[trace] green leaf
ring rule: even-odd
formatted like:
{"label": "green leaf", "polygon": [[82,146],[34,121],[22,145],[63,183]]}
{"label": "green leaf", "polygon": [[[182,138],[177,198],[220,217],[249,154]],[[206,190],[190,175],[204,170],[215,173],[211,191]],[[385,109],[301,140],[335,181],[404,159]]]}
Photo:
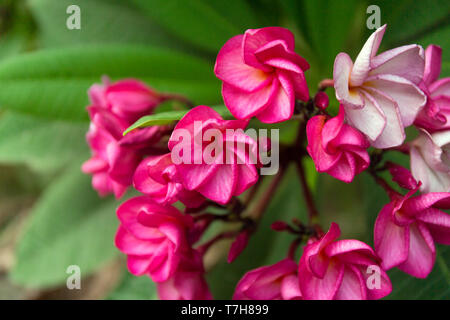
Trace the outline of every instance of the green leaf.
{"label": "green leaf", "polygon": [[450,24],[450,2],[446,0],[429,0],[425,1],[403,0],[397,1],[383,0],[379,0],[372,3],[380,6],[381,14],[382,24],[387,23],[388,27],[383,40],[383,46],[390,48],[415,42],[418,38],[426,36],[426,35]]}
{"label": "green leaf", "polygon": [[163,29],[150,20],[139,11],[125,2],[119,1],[91,0],[79,0],[75,3],[80,7],[80,13],[81,29],[77,29],[71,30],[66,27],[66,22],[70,15],[66,13],[66,9],[75,2],[71,0],[32,0],[28,1],[39,28],[38,39],[42,47],[69,46],[80,44],[121,43],[132,43],[149,44],[163,46],[180,47]]}
{"label": "green leaf", "polygon": [[420,300],[420,299],[433,300],[446,300],[450,299],[450,268],[449,264],[450,258],[450,246],[438,245],[437,250],[436,262],[432,271],[426,279],[417,279],[395,268],[387,272],[392,282],[393,288],[392,292],[389,296],[385,297],[390,300],[397,299]]}
{"label": "green leaf", "polygon": [[157,300],[158,298],[156,290],[156,285],[149,277],[145,276],[137,277],[133,275],[128,272],[126,272],[120,284],[109,295],[106,299],[117,300]]}
{"label": "green leaf", "polygon": [[260,27],[250,7],[245,1],[237,0],[193,0],[189,1],[175,0],[133,0],[134,3],[145,11],[149,17],[158,23],[171,33],[179,38],[200,48],[211,51],[216,54],[226,41],[232,37],[243,32],[249,28]]}
{"label": "green leaf", "polygon": [[[172,123],[179,120],[184,117],[184,116],[189,110],[179,110],[175,111],[170,111],[152,114],[152,115],[145,116],[136,121],[135,123],[125,130],[123,134],[125,135],[131,131],[140,128],[152,126],[157,125],[164,125]],[[219,113],[223,117],[228,119],[232,119],[231,114],[225,106],[220,106],[218,107],[213,107],[213,109]]]}
{"label": "green leaf", "polygon": [[58,169],[84,154],[88,157],[88,148],[85,140],[85,136],[87,129],[87,125],[83,125],[58,121],[49,121],[26,115],[22,115],[8,112],[0,117],[0,163],[9,164],[25,164],[35,171],[42,171],[46,172],[50,169]]}
{"label": "green leaf", "polygon": [[81,268],[81,276],[87,276],[118,255],[118,251],[114,246],[114,235],[118,224],[115,213],[118,203],[110,198],[101,200],[91,186],[91,177],[80,173],[80,164],[77,164],[50,186],[41,197],[34,207],[24,234],[20,240],[16,256],[17,262],[11,273],[12,280],[19,284],[29,287],[48,287],[64,283],[69,275],[65,273],[69,265],[77,265]]}
{"label": "green leaf", "polygon": [[255,268],[275,263],[286,257],[287,252],[290,244],[294,239],[293,235],[283,232],[276,232],[270,229],[270,225],[276,220],[280,220],[289,222],[291,218],[295,217],[304,222],[307,218],[306,210],[301,195],[301,188],[294,167],[291,167],[286,174],[276,194],[265,212],[257,231],[250,240],[248,246],[241,255],[231,264],[226,263],[226,261],[220,263],[211,270],[207,277],[214,299],[231,299],[236,285],[245,273]]}
{"label": "green leaf", "polygon": [[4,60],[0,64],[0,107],[47,118],[77,121],[87,120],[87,113],[84,109],[88,103],[87,92],[90,85],[99,81],[102,75],[108,75],[114,80],[130,77],[134,77],[142,80],[159,91],[174,92],[187,96],[190,100],[200,104],[216,104],[221,102],[220,83],[213,73],[213,66],[203,60],[168,50],[148,47],[106,45],[97,47],[87,47],[45,50],[29,54],[25,54]]}

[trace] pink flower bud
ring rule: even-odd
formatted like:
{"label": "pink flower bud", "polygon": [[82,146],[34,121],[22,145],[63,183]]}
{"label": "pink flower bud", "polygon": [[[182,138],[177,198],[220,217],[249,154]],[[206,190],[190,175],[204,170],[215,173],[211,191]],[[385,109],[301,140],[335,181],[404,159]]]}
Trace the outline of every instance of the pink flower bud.
{"label": "pink flower bud", "polygon": [[259,29],[249,29],[243,34],[234,37],[227,41],[218,54],[215,66],[215,75],[223,81],[222,93],[225,104],[233,115],[239,119],[248,119],[255,116],[261,121],[267,123],[272,123],[284,121],[290,119],[293,113],[296,99],[307,101],[310,97],[304,74],[309,67],[308,62],[295,52],[294,36],[289,30],[279,27],[267,27]]}
{"label": "pink flower bud", "polygon": [[275,231],[283,231],[287,229],[288,228],[288,224],[282,221],[276,221],[271,224],[271,229]]}
{"label": "pink flower bud", "polygon": [[324,110],[328,107],[329,103],[329,99],[328,95],[324,92],[323,91],[319,91],[314,98],[314,102],[315,106],[316,106],[322,110]]}
{"label": "pink flower bud", "polygon": [[417,181],[414,179],[410,171],[403,167],[394,163],[390,162],[387,165],[390,173],[392,176],[392,180],[397,183],[400,187],[411,190],[416,189],[418,185]]}
{"label": "pink flower bud", "polygon": [[318,172],[325,172],[338,179],[348,183],[352,181],[355,175],[358,174],[367,168],[370,162],[369,156],[366,150],[369,146],[369,144],[365,137],[357,130],[344,123],[344,109],[340,108],[338,116],[329,120],[324,116],[320,115],[314,117],[309,120],[306,126],[308,143],[307,150],[313,160]]}
{"label": "pink flower bud", "polygon": [[[336,240],[340,235],[340,230],[337,224],[332,223],[329,231],[320,239],[314,242],[310,242],[304,249],[304,252],[300,260],[298,274],[300,289],[304,299],[311,300],[369,300],[382,298],[390,293],[392,289],[391,283],[387,275],[379,266],[379,260],[372,249],[366,244],[357,240]],[[368,286],[368,277],[372,275],[372,272],[367,272],[369,267],[379,274],[374,275],[380,280],[372,287]]]}
{"label": "pink flower bud", "polygon": [[249,230],[245,230],[238,234],[238,235],[234,241],[232,242],[230,250],[228,256],[228,260],[227,258],[228,263],[232,263],[242,252],[247,246],[249,238]]}

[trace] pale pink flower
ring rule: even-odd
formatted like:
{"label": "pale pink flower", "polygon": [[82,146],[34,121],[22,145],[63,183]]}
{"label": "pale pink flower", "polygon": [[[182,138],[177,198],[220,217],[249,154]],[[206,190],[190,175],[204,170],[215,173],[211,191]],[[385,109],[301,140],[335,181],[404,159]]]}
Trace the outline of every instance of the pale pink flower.
{"label": "pale pink flower", "polygon": [[202,257],[197,251],[192,251],[189,255],[184,256],[177,271],[167,280],[163,282],[157,283],[157,289],[160,300],[211,300],[212,298],[208,285],[204,277],[204,273]]}
{"label": "pale pink flower", "polygon": [[310,97],[304,74],[309,67],[308,62],[295,52],[294,36],[289,30],[279,27],[268,27],[259,29],[249,29],[245,33],[234,37],[227,41],[218,54],[215,66],[215,75],[223,81],[222,92],[225,104],[234,116],[239,119],[246,119],[256,116],[260,121],[268,123],[280,122],[290,119],[293,113],[296,99],[307,101]]}
{"label": "pale pink flower", "polygon": [[438,132],[431,134],[422,129],[418,137],[410,143],[410,152],[411,170],[414,178],[422,183],[420,189],[422,193],[435,192],[446,192],[450,191],[450,130]]}
{"label": "pale pink flower", "polygon": [[345,52],[337,55],[334,65],[334,85],[337,99],[345,108],[346,118],[350,124],[365,134],[369,139],[372,145],[377,148],[387,148],[397,146],[403,143],[405,136],[404,128],[410,126],[414,121],[417,115],[426,102],[426,96],[418,87],[424,73],[424,62],[423,49],[417,45],[409,45],[396,48],[376,55],[378,49],[385,31],[386,24],[375,31],[365,43],[354,64],[349,56]]}
{"label": "pale pink flower", "polygon": [[438,79],[441,71],[441,64],[442,50],[439,46],[433,45],[429,45],[425,51],[425,68],[423,80],[420,84],[420,87],[427,96],[427,103],[416,119],[415,124],[416,126],[421,127],[431,132],[450,129],[450,77]]}
{"label": "pale pink flower", "polygon": [[285,259],[273,265],[265,266],[247,272],[237,285],[233,298],[235,300],[300,300],[302,296],[298,285],[297,268],[298,268],[297,263],[290,259]]}
{"label": "pale pink flower", "polygon": [[182,201],[187,207],[197,207],[204,202],[204,198],[198,192],[186,190],[183,186],[178,176],[176,168],[171,159],[171,154],[169,153],[158,156],[151,156],[143,160],[137,168],[134,174],[133,181],[134,187],[139,191],[149,196],[158,203],[165,204],[171,204],[177,201]]}
{"label": "pale pink flower", "polygon": [[183,256],[190,252],[190,245],[188,242],[188,231],[193,225],[192,218],[179,212],[175,207],[159,205],[147,196],[139,196],[126,201],[117,210],[117,215],[120,221],[120,225],[116,234],[115,243],[118,249],[127,255],[128,268],[131,273],[138,276],[143,275],[148,275],[156,282],[163,282],[170,278],[176,271]]}
{"label": "pale pink flower", "polygon": [[450,245],[450,215],[439,209],[450,209],[450,193],[429,193],[411,197],[417,191],[417,187],[404,196],[397,196],[381,210],[376,221],[374,231],[374,241],[376,253],[382,258],[382,267],[386,270],[395,267],[413,276],[420,278],[426,278],[433,268],[436,252],[434,242]]}
{"label": "pale pink flower", "polygon": [[[304,249],[304,252],[300,260],[298,273],[300,288],[304,299],[311,300],[366,300],[379,299],[384,297],[390,293],[392,289],[391,283],[387,275],[379,266],[379,259],[369,245],[357,240],[343,240],[335,241],[340,235],[340,230],[337,224],[332,223],[329,231],[319,240],[310,242]],[[379,282],[376,281],[372,282],[370,278],[372,275],[379,278]],[[372,274],[376,272],[379,274]]]}
{"label": "pale pink flower", "polygon": [[327,116],[321,115],[315,116],[308,121],[306,128],[308,143],[307,150],[313,160],[318,172],[325,172],[338,179],[348,183],[352,181],[355,176],[367,168],[370,162],[370,159],[366,149],[370,146],[365,137],[359,131],[344,123],[344,110],[341,106],[338,116],[327,120]]}
{"label": "pale pink flower", "polygon": [[[187,190],[194,190],[206,197],[221,204],[225,204],[229,202],[232,196],[238,196],[258,180],[258,174],[255,163],[257,159],[257,151],[258,147],[256,141],[242,132],[248,122],[244,120],[225,120],[214,110],[206,106],[197,106],[188,112],[177,124],[169,141],[169,148],[180,179]],[[213,156],[211,163],[205,161],[206,148],[213,142],[222,149]],[[210,142],[206,142],[203,133],[207,133],[210,128],[212,132],[220,133],[221,137],[216,137]],[[179,149],[183,152],[191,154],[189,163],[183,160]],[[188,132],[189,138],[177,135],[183,132]],[[231,134],[226,133],[226,129],[233,129]],[[181,160],[177,164],[174,159]]]}

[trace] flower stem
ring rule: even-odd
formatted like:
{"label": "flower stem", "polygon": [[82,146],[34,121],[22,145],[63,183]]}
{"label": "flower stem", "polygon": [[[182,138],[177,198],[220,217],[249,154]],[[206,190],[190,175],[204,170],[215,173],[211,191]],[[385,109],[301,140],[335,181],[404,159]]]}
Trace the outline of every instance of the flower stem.
{"label": "flower stem", "polygon": [[300,180],[302,186],[303,194],[307,207],[309,218],[310,225],[311,224],[317,224],[318,222],[318,211],[315,205],[311,191],[306,180],[306,176],[303,164],[302,158],[296,160],[297,170]]}

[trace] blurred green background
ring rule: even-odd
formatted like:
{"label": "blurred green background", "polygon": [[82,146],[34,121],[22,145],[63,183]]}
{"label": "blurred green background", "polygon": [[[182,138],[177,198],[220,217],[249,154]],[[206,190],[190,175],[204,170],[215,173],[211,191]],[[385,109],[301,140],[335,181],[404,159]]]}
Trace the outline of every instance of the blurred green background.
{"label": "blurred green background", "polygon": [[[0,0],[0,298],[58,299],[156,299],[155,288],[149,279],[132,277],[126,270],[123,256],[114,248],[113,240],[117,224],[115,212],[118,202],[111,197],[100,199],[90,186],[90,177],[81,173],[80,164],[89,157],[89,150],[85,142],[88,120],[86,111],[88,87],[106,73],[114,80],[126,77],[137,77],[159,90],[185,94],[197,104],[221,105],[220,82],[214,77],[213,66],[217,52],[228,39],[248,29],[274,25],[284,26],[293,31],[296,37],[296,50],[310,62],[311,68],[306,74],[312,94],[321,78],[331,78],[334,58],[339,52],[346,51],[354,58],[371,31],[366,26],[368,4],[377,4],[381,10],[381,24],[387,23],[388,27],[380,51],[404,44],[418,43],[424,46],[434,42],[443,48],[443,68],[441,76],[450,76],[450,0],[345,1],[327,0]],[[306,215],[295,174],[288,174],[268,209],[261,226],[244,253],[231,266],[222,261],[207,275],[213,294],[218,299],[229,299],[237,282],[248,269],[275,262],[283,257],[292,236],[271,231],[268,226],[275,220],[304,219]],[[372,244],[372,230],[377,213],[388,199],[366,174],[360,175],[353,184],[347,185],[328,176],[315,173],[314,167],[308,162],[308,181],[314,188],[324,228],[333,220],[339,223],[345,237],[354,237]],[[414,279],[396,270],[389,271],[394,287],[389,299],[450,299],[450,249],[439,246],[435,268],[427,280]],[[80,265],[83,277],[81,290],[68,290],[65,285],[67,277],[66,267],[73,264]],[[75,3],[81,8],[81,30],[68,30],[66,8]],[[288,123],[281,136],[288,141],[291,137]],[[398,155],[395,160],[407,165],[408,159]],[[336,108],[336,101],[332,99],[332,107]]]}

